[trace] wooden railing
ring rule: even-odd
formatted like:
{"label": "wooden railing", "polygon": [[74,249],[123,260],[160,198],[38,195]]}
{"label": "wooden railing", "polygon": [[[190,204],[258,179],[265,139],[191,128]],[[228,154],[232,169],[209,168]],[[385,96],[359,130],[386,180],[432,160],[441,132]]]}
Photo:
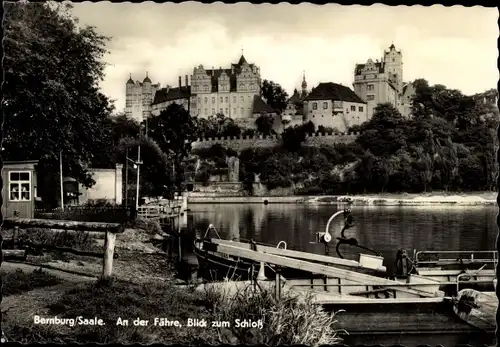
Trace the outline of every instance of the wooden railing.
{"label": "wooden railing", "polygon": [[[96,256],[103,257],[102,279],[109,279],[112,275],[112,269],[116,239],[116,235],[123,232],[124,228],[122,224],[116,223],[85,222],[75,221],[58,220],[40,219],[11,218],[4,219],[3,229],[10,228],[14,229],[14,233],[12,243],[15,246],[17,242],[17,237],[16,232],[18,229],[39,228],[53,229],[58,231],[63,230],[72,233],[80,233],[85,231],[92,232],[100,232],[105,233],[104,251],[103,255],[97,255],[93,254],[90,256]],[[5,260],[18,257],[26,257],[26,249],[22,250],[10,249],[12,250],[2,250],[3,256]]]}
{"label": "wooden railing", "polygon": [[182,204],[173,204],[171,205],[149,205],[139,206],[137,212],[137,217],[145,219],[160,219],[164,218],[177,217],[181,212]]}

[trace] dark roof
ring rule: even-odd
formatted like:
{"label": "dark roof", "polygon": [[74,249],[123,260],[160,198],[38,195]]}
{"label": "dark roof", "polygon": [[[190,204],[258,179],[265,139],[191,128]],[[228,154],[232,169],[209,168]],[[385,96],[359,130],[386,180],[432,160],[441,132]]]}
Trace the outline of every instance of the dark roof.
{"label": "dark roof", "polygon": [[[360,75],[362,70],[366,67],[367,64],[356,64],[355,71],[355,75]],[[385,64],[382,62],[374,62],[376,63],[372,63],[378,68],[379,72],[380,73],[384,73],[385,69]]]}
{"label": "dark roof", "polygon": [[306,101],[317,100],[331,100],[352,102],[361,103],[366,103],[353,91],[349,88],[345,86],[336,83],[330,82],[325,83],[320,83],[305,99]]}
{"label": "dark roof", "polygon": [[147,73],[146,72],[146,76],[144,80],[143,79],[143,83],[151,83],[151,80],[149,78]]}
{"label": "dark roof", "polygon": [[132,80],[131,73],[127,82],[127,84],[134,84],[136,83]]}
{"label": "dark roof", "polygon": [[246,59],[244,58],[243,53],[238,63],[239,66],[243,65],[243,63],[246,63]]}
{"label": "dark roof", "polygon": [[293,95],[288,99],[287,103],[293,103],[293,104],[301,102],[301,99],[299,94],[298,91],[295,91]]}
{"label": "dark roof", "polygon": [[393,49],[395,49],[395,45],[392,43],[390,47],[388,48],[392,50]]}
{"label": "dark roof", "polygon": [[276,110],[275,110],[261,99],[261,97],[257,95],[254,96],[253,105],[253,114],[272,113],[276,113]]}
{"label": "dark roof", "polygon": [[248,64],[245,59],[243,54],[237,64],[231,64],[231,69],[221,69],[223,68],[205,70],[207,75],[211,76],[211,80],[212,88],[211,92],[214,93],[218,92],[218,79],[224,71],[229,78],[230,88],[231,93],[237,91],[237,80],[236,76],[241,72],[241,65],[247,63],[252,69],[254,66],[254,64]]}
{"label": "dark roof", "polygon": [[163,88],[156,91],[152,105],[153,104],[158,104],[163,102],[181,99],[185,99],[190,97],[190,87],[184,87],[186,86],[179,88]]}

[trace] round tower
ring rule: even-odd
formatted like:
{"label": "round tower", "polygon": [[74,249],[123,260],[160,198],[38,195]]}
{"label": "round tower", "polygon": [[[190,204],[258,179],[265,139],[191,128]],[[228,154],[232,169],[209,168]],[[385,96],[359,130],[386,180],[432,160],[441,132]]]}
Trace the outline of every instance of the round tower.
{"label": "round tower", "polygon": [[127,117],[131,117],[132,116],[133,98],[133,93],[135,85],[134,81],[132,80],[131,73],[128,80],[126,83],[126,96],[125,109],[125,113]]}
{"label": "round tower", "polygon": [[151,112],[152,94],[152,83],[149,77],[148,76],[148,72],[146,72],[146,76],[142,83],[142,108],[143,114],[142,116],[143,120],[149,117],[149,116]]}

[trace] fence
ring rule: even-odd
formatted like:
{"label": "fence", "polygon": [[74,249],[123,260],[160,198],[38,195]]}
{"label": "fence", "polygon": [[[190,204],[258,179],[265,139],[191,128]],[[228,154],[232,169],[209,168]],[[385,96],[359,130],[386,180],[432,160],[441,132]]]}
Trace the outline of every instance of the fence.
{"label": "fence", "polygon": [[[98,254],[85,254],[90,256],[103,257],[102,279],[109,279],[112,274],[112,268],[114,255],[114,251],[116,239],[116,234],[124,231],[123,225],[116,223],[106,223],[59,220],[39,219],[13,218],[5,218],[3,228],[13,228],[15,231],[11,242],[14,249],[17,242],[16,232],[18,228],[24,229],[33,228],[44,228],[56,230],[62,230],[66,233],[97,232],[105,232],[104,252],[102,255]],[[11,250],[2,250],[2,254],[6,259],[11,258],[25,258],[28,250],[9,249]]]}
{"label": "fence", "polygon": [[84,222],[118,223],[125,223],[135,218],[135,213],[134,208],[130,207],[112,206],[68,206],[63,210],[60,208],[41,208],[35,209],[34,218],[39,219],[64,220],[68,220]]}

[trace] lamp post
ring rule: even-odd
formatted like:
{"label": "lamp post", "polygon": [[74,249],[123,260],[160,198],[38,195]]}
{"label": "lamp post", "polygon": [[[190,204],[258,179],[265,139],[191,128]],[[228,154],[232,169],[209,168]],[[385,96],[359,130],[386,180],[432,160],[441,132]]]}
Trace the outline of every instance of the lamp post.
{"label": "lamp post", "polygon": [[140,159],[140,146],[138,146],[138,152],[137,161],[135,161],[127,157],[126,159],[134,164],[134,168],[137,168],[137,174],[136,193],[136,200],[135,204],[136,208],[136,211],[138,211],[139,201],[139,191],[140,185],[139,187],[140,177],[140,165],[144,164],[143,163]]}

